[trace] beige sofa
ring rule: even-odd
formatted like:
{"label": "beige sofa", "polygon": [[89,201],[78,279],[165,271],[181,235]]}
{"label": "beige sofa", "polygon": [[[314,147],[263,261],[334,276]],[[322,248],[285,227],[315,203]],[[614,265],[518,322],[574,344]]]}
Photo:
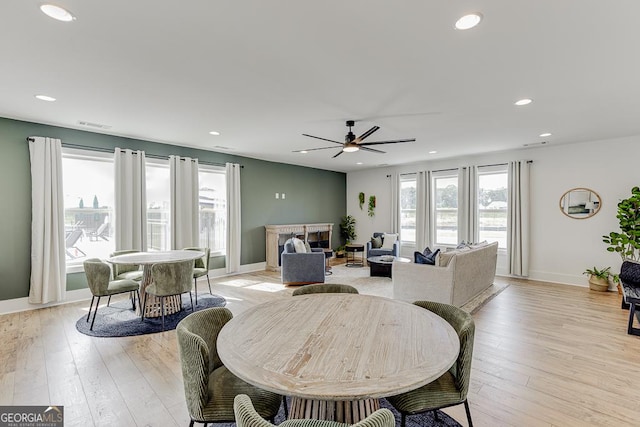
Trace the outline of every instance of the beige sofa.
{"label": "beige sofa", "polygon": [[460,307],[484,290],[492,285],[495,276],[498,242],[488,244],[473,247],[441,253],[435,265],[394,262],[392,268],[393,292],[393,298],[409,302],[420,300],[426,300],[450,304]]}

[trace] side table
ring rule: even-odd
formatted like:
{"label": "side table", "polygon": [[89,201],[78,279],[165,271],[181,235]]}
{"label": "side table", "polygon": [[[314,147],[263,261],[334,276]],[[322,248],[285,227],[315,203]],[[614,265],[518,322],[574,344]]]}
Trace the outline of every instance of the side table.
{"label": "side table", "polygon": [[[364,244],[349,244],[345,246],[346,258],[346,267],[364,267]],[[359,253],[359,259],[355,256]]]}
{"label": "side table", "polygon": [[323,249],[325,256],[325,275],[331,275],[332,273],[332,268],[330,264],[330,260],[333,256],[333,250],[329,248],[323,248]]}

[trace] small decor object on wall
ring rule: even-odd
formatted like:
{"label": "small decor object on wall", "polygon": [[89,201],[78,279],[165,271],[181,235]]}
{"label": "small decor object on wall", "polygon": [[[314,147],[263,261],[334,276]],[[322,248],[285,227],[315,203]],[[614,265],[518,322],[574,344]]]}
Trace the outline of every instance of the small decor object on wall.
{"label": "small decor object on wall", "polygon": [[579,219],[585,219],[595,215],[599,210],[601,206],[601,200],[598,194],[592,190],[587,188],[574,188],[564,193],[560,199],[560,208],[562,212],[570,218]]}
{"label": "small decor object on wall", "polygon": [[359,200],[359,206],[362,211],[363,206],[365,202],[365,196],[364,192],[360,192],[358,196]]}
{"label": "small decor object on wall", "polygon": [[376,200],[376,196],[373,195],[369,197],[368,210],[368,215],[372,218],[375,214]]}

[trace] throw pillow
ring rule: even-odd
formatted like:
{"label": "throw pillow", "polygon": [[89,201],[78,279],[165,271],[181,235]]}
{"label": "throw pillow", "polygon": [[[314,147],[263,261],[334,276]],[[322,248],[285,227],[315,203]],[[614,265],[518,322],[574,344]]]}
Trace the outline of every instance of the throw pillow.
{"label": "throw pillow", "polygon": [[303,240],[296,238],[292,238],[296,254],[297,253],[306,253],[306,249],[304,241],[301,241]]}
{"label": "throw pillow", "polygon": [[295,247],[292,239],[289,239],[285,242],[284,247],[284,251],[287,253],[295,253]]}
{"label": "throw pillow", "polygon": [[380,236],[376,236],[371,238],[371,246],[373,249],[377,249],[382,247],[382,239]]}
{"label": "throw pillow", "polygon": [[418,264],[424,264],[435,265],[436,263],[436,258],[440,251],[439,249],[436,249],[436,251],[431,253],[430,254],[425,256],[423,253],[418,252],[414,252],[414,262]]}
{"label": "throw pillow", "polygon": [[432,253],[431,249],[428,247],[427,246],[423,252],[423,255],[426,256],[427,256]]}
{"label": "throw pillow", "polygon": [[393,249],[393,246],[399,235],[395,234],[387,234],[386,232],[383,236],[381,249]]}

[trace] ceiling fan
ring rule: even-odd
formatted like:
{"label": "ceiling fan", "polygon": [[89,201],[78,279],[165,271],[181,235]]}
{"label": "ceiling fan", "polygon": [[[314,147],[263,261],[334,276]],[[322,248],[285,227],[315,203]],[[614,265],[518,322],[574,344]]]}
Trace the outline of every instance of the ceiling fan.
{"label": "ceiling fan", "polygon": [[[302,134],[305,136],[342,145],[342,150],[333,156],[334,158],[340,155],[344,152],[354,152],[360,150],[360,149],[377,153],[386,153],[383,151],[371,148],[367,146],[377,145],[397,143],[414,142],[416,138],[373,142],[361,142],[379,129],[381,129],[377,126],[374,126],[358,137],[356,137],[351,128],[355,125],[355,120],[347,120],[346,125],[349,129],[349,131],[345,137],[345,141],[341,142],[307,134]],[[325,149],[338,148],[334,146],[329,146],[327,147],[314,148],[292,151],[303,153],[310,151],[323,150]]]}

